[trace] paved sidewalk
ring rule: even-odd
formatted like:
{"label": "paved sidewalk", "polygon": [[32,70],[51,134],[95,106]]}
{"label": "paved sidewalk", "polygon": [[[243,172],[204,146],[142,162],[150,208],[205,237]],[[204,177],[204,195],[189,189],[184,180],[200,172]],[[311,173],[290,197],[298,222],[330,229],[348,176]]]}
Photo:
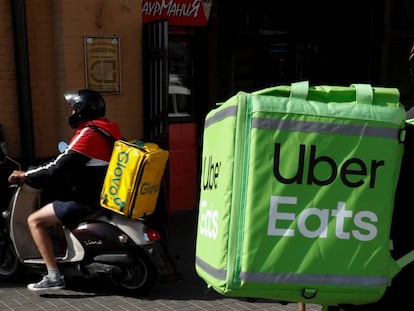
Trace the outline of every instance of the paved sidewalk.
{"label": "paved sidewalk", "polygon": [[[244,311],[242,310],[251,311],[255,310],[270,311],[298,311],[298,306],[294,303],[284,305],[277,303],[266,301],[249,302],[241,300],[226,298],[211,293],[205,294],[200,292],[196,294],[194,288],[190,289],[189,286],[182,286],[178,285],[173,289],[167,292],[165,288],[157,288],[152,295],[146,298],[129,297],[114,295],[107,293],[88,290],[83,291],[79,289],[68,289],[56,291],[52,293],[40,295],[30,292],[22,285],[10,284],[6,287],[2,287],[0,285],[0,310],[5,311],[28,310],[32,311],[57,310],[61,311],[78,310],[135,310],[158,311],[198,311],[202,310],[211,311]],[[321,307],[313,305],[307,305],[307,311],[320,311]],[[188,293],[184,291],[189,289]]]}

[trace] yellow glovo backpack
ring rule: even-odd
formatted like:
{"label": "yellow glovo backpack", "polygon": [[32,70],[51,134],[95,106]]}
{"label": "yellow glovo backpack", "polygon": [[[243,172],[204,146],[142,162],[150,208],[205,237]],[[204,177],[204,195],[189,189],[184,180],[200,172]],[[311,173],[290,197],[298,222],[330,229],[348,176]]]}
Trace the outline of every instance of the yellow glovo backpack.
{"label": "yellow glovo backpack", "polygon": [[161,186],[161,183],[169,156],[169,152],[161,148],[156,144],[151,142],[115,140],[111,135],[102,129],[90,124],[89,127],[101,133],[114,144],[112,153],[102,188],[100,202],[103,207],[130,218],[136,219],[153,213],[155,209]]}
{"label": "yellow glovo backpack", "polygon": [[138,141],[129,141],[117,140],[114,144],[113,151],[104,181],[101,194],[101,204],[103,207],[130,218],[136,219],[153,213],[155,209],[161,186],[161,182],[169,155],[169,152],[160,148],[157,144]]}

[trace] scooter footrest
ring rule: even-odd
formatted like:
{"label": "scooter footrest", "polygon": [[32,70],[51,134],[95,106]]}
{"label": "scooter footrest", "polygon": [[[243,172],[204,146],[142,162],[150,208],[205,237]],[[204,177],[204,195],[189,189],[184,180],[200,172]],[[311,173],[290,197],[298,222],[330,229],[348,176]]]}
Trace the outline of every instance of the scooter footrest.
{"label": "scooter footrest", "polygon": [[42,259],[25,259],[24,262],[26,264],[44,264],[44,260]]}

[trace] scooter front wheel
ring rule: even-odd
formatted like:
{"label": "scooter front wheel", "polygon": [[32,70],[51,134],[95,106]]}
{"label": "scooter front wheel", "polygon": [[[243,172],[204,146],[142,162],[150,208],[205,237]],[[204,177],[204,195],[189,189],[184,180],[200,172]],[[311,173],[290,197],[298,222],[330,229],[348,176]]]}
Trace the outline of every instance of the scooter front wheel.
{"label": "scooter front wheel", "polygon": [[0,247],[0,281],[14,281],[18,280],[22,277],[24,268],[15,253],[11,245],[10,244]]}

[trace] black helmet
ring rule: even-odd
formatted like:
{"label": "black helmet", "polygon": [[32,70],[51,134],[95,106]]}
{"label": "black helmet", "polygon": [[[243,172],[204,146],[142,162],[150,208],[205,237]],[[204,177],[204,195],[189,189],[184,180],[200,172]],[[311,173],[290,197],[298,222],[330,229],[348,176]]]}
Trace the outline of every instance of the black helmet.
{"label": "black helmet", "polygon": [[69,117],[69,123],[72,128],[76,128],[79,124],[85,121],[97,119],[103,117],[105,114],[105,102],[100,93],[96,91],[88,89],[79,89],[81,90],[70,91],[65,93],[64,97],[69,106],[75,110],[75,113]]}

